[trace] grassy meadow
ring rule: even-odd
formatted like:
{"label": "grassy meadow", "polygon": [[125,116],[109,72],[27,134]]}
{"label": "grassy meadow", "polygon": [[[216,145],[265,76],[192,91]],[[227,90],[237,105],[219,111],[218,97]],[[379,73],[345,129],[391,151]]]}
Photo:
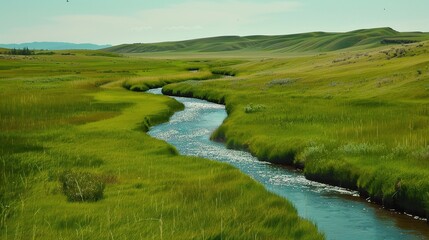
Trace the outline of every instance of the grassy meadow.
{"label": "grassy meadow", "polygon": [[231,148],[247,149],[261,160],[282,164],[292,165],[302,168],[306,177],[318,181],[359,190],[361,195],[383,204],[388,208],[394,208],[425,217],[429,211],[429,70],[429,41],[404,45],[390,45],[362,50],[351,49],[347,50],[291,56],[287,54],[274,54],[270,57],[251,59],[241,63],[220,65],[212,64],[211,68],[234,73],[234,77],[226,76],[220,79],[205,81],[191,81],[164,86],[163,92],[168,94],[197,97],[227,104],[228,118],[214,134],[212,138],[225,142]]}
{"label": "grassy meadow", "polygon": [[[244,60],[183,60],[130,57],[98,51],[42,51],[30,56],[0,55],[0,239],[323,239],[314,224],[299,217],[290,203],[266,190],[260,185],[231,166],[203,159],[179,156],[174,148],[164,142],[149,137],[145,132],[150,126],[167,120],[174,112],[184,108],[181,104],[167,97],[147,94],[139,92],[148,88],[189,79],[215,79],[220,77],[211,67],[236,66],[250,63]],[[87,172],[97,176],[105,185],[103,198],[95,202],[71,202],[62,192],[60,181],[66,174],[67,170]]]}
{"label": "grassy meadow", "polygon": [[[0,55],[0,239],[300,239],[324,239],[314,224],[299,217],[293,206],[286,200],[270,193],[262,186],[229,165],[198,158],[180,156],[174,147],[144,134],[151,126],[165,121],[183,106],[171,98],[143,93],[147,89],[162,86],[165,94],[197,97],[226,105],[228,117],[213,135],[213,139],[225,142],[228,147],[248,150],[261,160],[300,167],[308,179],[359,190],[361,194],[386,206],[425,217],[429,211],[429,49],[428,35],[420,33],[401,33],[387,28],[337,34],[317,33],[282,36],[225,37],[149,45],[122,45],[102,51],[37,51],[31,56]],[[65,178],[79,172],[98,183],[104,192],[99,201],[73,202],[64,190]],[[73,178],[71,184],[75,181],[81,197],[83,189]]]}

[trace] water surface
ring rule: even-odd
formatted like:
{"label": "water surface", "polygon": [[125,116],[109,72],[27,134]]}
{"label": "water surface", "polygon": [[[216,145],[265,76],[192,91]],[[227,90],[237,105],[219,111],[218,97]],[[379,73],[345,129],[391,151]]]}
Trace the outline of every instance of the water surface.
{"label": "water surface", "polygon": [[[175,146],[182,155],[198,156],[228,163],[238,168],[243,172],[262,184],[269,190],[286,198],[293,203],[302,217],[309,219],[316,223],[320,230],[326,234],[327,239],[345,239],[349,240],[356,239],[429,239],[429,226],[422,221],[403,215],[385,210],[376,205],[368,203],[359,198],[356,192],[307,180],[301,173],[287,168],[260,161],[247,152],[229,149],[222,144],[208,140],[211,134],[223,121],[227,117],[225,106],[191,98],[173,97],[185,105],[185,110],[174,114],[168,123],[161,124],[150,129],[149,134],[154,137],[164,140]],[[161,89],[152,89],[149,93],[161,94]]]}

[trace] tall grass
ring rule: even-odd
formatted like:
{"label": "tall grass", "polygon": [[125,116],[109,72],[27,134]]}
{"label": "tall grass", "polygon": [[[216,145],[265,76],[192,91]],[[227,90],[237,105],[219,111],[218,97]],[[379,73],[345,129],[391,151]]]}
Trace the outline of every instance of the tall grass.
{"label": "tall grass", "polygon": [[[151,126],[166,120],[183,106],[170,98],[128,91],[121,87],[123,82],[132,79],[145,84],[148,79],[164,83],[165,78],[180,81],[197,76],[204,78],[206,72],[190,73],[188,69],[197,65],[203,70],[207,63],[179,60],[169,61],[107,56],[97,53],[76,51],[66,55],[55,54],[28,58],[0,59],[0,66],[4,66],[0,79],[0,152],[0,239],[188,239],[192,238],[211,239],[324,239],[313,224],[300,218],[291,204],[285,200],[268,192],[261,186],[232,167],[203,159],[178,156],[177,151],[165,142],[154,139],[143,133]],[[95,176],[105,184],[103,198],[97,197],[98,202],[69,202],[60,181],[66,172],[83,172],[89,176]]]}

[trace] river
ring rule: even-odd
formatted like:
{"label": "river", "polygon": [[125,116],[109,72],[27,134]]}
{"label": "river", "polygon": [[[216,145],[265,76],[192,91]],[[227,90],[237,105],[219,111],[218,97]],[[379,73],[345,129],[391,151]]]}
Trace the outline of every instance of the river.
{"label": "river", "polygon": [[[385,210],[379,206],[365,201],[359,197],[357,192],[352,191],[307,180],[302,173],[292,169],[260,161],[249,153],[243,151],[228,149],[221,143],[210,141],[209,137],[214,130],[219,127],[227,116],[224,106],[193,98],[173,97],[185,105],[185,110],[175,113],[168,122],[151,128],[148,134],[156,138],[164,140],[177,148],[181,155],[197,156],[231,164],[264,185],[267,189],[291,201],[298,210],[299,215],[316,223],[319,229],[325,233],[327,239],[402,239],[429,239],[429,227],[423,220],[416,220],[407,215]],[[154,94],[161,94],[161,89],[152,89],[147,92]]]}

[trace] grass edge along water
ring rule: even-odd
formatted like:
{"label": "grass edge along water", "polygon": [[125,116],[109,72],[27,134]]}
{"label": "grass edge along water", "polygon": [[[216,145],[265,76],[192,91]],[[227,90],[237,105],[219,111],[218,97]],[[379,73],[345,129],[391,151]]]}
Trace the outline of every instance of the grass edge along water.
{"label": "grass edge along water", "polygon": [[[93,55],[91,51],[75,51],[65,55],[60,54],[24,57],[7,57],[0,59],[2,67],[1,90],[1,151],[2,193],[13,193],[2,199],[1,238],[28,239],[73,239],[128,238],[187,239],[191,238],[214,239],[324,239],[323,234],[318,231],[314,224],[299,217],[291,204],[282,198],[270,193],[259,184],[230,166],[199,158],[178,156],[174,148],[164,142],[152,138],[144,133],[150,126],[167,120],[174,111],[180,110],[183,106],[166,97],[128,91],[122,88],[123,81],[151,78],[165,71],[167,66],[172,75],[177,73],[186,74],[193,62],[177,60],[170,62]],[[70,202],[61,192],[58,179],[65,169],[90,172],[102,177],[105,185],[103,198],[93,202]]]}
{"label": "grass edge along water", "polygon": [[225,141],[229,147],[248,150],[262,160],[276,163],[292,165],[304,169],[304,173],[309,179],[357,190],[365,197],[381,204],[387,208],[394,208],[398,211],[404,211],[427,219],[429,198],[427,139],[424,126],[428,126],[428,88],[427,83],[429,74],[428,49],[428,42],[424,42],[367,50],[363,50],[324,55],[314,55],[310,57],[260,60],[228,67],[238,73],[237,77],[203,82],[187,82],[168,85],[162,89],[165,94],[200,98],[214,102],[226,104],[229,117],[213,135],[214,139]]}

